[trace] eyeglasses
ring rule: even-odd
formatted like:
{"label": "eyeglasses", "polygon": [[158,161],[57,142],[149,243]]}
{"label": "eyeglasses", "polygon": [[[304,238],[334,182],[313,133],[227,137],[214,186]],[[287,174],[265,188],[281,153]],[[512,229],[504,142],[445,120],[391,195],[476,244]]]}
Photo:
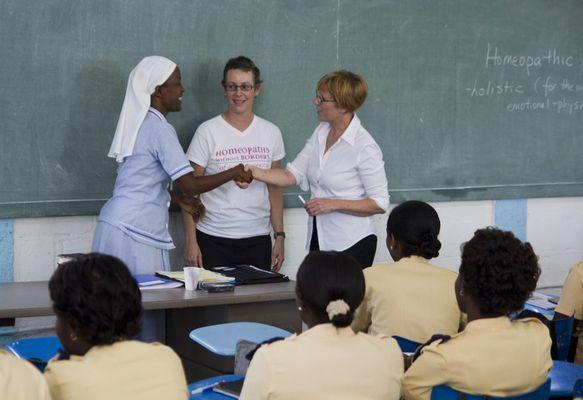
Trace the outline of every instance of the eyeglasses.
{"label": "eyeglasses", "polygon": [[316,93],[315,98],[317,103],[320,104],[320,103],[324,103],[328,102],[335,103],[335,100],[330,100],[326,99],[317,92]]}
{"label": "eyeglasses", "polygon": [[246,93],[250,91],[254,88],[254,86],[246,83],[239,85],[238,85],[230,83],[225,86],[226,91],[231,92],[237,92],[238,89],[241,89],[242,92]]}

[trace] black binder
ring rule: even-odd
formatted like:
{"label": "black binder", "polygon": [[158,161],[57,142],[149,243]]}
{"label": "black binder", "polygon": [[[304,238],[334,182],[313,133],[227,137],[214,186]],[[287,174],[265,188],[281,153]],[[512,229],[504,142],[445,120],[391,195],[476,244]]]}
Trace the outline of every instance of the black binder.
{"label": "black binder", "polygon": [[226,276],[235,278],[235,285],[241,285],[256,284],[285,282],[290,281],[288,277],[282,274],[276,272],[264,270],[251,265],[236,265],[234,266],[220,266],[209,268],[208,269],[212,271]]}

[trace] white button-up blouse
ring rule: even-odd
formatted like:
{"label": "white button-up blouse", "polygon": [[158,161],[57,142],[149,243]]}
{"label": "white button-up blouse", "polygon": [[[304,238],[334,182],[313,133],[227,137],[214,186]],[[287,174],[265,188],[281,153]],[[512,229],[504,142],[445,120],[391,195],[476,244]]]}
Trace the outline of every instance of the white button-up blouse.
{"label": "white button-up blouse", "polygon": [[[355,114],[350,124],[337,142],[324,154],[327,136],[330,130],[329,123],[320,123],[301,151],[292,162],[287,164],[287,170],[293,174],[298,185],[304,190],[310,190],[312,198],[326,198],[350,200],[372,199],[382,209],[386,211],[389,203],[388,185],[384,167],[383,155],[380,148],[373,138],[363,126]],[[346,250],[365,237],[375,233],[373,216],[358,216],[341,212],[332,212],[325,214],[319,214],[316,219],[320,250]],[[312,236],[313,218],[309,218],[308,227],[307,247]]]}

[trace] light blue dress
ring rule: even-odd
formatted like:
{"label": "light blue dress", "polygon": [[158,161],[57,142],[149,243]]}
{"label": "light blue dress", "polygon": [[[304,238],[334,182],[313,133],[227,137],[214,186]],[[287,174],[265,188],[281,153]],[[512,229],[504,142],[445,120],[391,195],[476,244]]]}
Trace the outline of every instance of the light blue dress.
{"label": "light blue dress", "polygon": [[168,208],[170,204],[170,196],[167,189],[168,184],[193,170],[180,145],[176,132],[161,113],[155,109],[150,108],[139,130],[132,155],[127,157],[119,164],[113,195],[101,209],[93,239],[92,251],[108,254],[119,258],[127,265],[132,274],[152,274],[157,270],[169,270],[169,261],[168,250],[175,247],[168,230]]}

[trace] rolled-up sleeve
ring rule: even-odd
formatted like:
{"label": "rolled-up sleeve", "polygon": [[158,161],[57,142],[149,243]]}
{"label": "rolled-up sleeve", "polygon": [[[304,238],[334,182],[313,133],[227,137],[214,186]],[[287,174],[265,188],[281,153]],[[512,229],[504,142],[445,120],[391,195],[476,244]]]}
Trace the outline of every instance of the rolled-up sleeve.
{"label": "rolled-up sleeve", "polygon": [[286,169],[295,177],[296,183],[303,191],[309,191],[308,169],[312,153],[317,149],[316,140],[316,133],[314,133],[308,140],[300,152],[293,161],[287,164]]}
{"label": "rolled-up sleeve", "polygon": [[359,153],[357,162],[358,166],[359,175],[365,190],[367,197],[373,200],[382,210],[387,211],[389,204],[389,199],[388,184],[384,166],[383,155],[379,146],[375,143],[370,143],[365,145]]}

